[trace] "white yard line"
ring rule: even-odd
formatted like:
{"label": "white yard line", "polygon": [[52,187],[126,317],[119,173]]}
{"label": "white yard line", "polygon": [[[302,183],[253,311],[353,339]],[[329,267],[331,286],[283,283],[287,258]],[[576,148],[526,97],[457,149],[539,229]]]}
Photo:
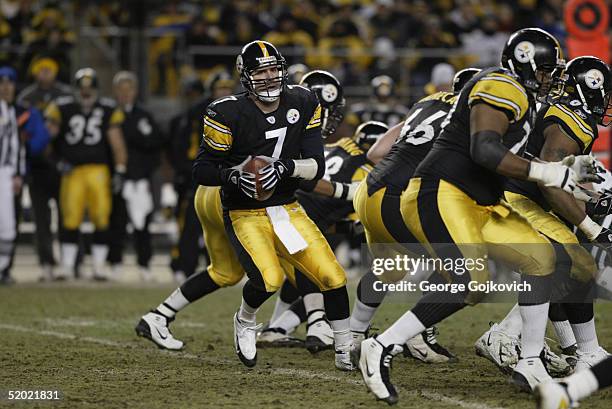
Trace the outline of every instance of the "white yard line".
{"label": "white yard line", "polygon": [[[69,340],[74,340],[112,347],[134,349],[134,344],[109,340],[108,339],[84,336],[62,332],[38,329],[16,325],[0,323],[0,329],[35,334]],[[466,409],[503,409],[503,408],[491,406],[481,403],[476,403],[464,401],[456,397],[444,395],[437,392],[425,390],[417,391],[400,391],[403,396],[409,395],[460,407]],[[297,369],[278,367],[270,370],[271,374],[283,376],[292,376],[304,379],[318,379],[354,385],[364,386],[362,381],[345,377],[334,376],[302,369]],[[167,356],[201,361],[218,364],[234,365],[236,361],[199,356],[191,353],[162,350],[160,349],[152,350],[137,349],[140,351],[160,353]],[[71,323],[70,325],[85,326],[89,325],[89,321],[85,321],[81,323],[76,320],[69,319],[64,321]]]}

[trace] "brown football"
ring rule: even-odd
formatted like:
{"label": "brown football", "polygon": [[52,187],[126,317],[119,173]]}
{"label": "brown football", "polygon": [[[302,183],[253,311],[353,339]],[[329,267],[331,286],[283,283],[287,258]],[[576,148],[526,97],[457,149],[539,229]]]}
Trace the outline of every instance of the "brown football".
{"label": "brown football", "polygon": [[255,175],[255,179],[257,194],[257,200],[264,201],[268,199],[273,195],[274,189],[270,190],[265,190],[262,188],[262,184],[260,180],[259,170],[260,170],[269,164],[268,160],[264,158],[256,156],[246,163],[243,169],[243,171],[251,173]]}

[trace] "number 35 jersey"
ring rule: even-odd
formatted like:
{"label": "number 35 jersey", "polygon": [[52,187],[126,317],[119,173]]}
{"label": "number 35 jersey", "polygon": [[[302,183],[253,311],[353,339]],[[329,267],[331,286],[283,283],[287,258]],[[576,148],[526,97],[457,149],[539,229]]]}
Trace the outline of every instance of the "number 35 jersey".
{"label": "number 35 jersey", "polygon": [[121,126],[124,120],[124,113],[116,107],[113,101],[105,98],[98,99],[89,113],[84,113],[79,103],[71,96],[59,98],[47,107],[45,114],[46,118],[60,125],[59,138],[57,145],[58,152],[61,158],[74,166],[86,164],[110,164],[110,149],[107,139],[107,130],[113,126]]}
{"label": "number 35 jersey", "polygon": [[407,186],[416,168],[430,150],[441,129],[441,125],[451,108],[456,98],[451,92],[438,92],[422,99],[414,104],[406,116],[403,126],[395,143],[387,155],[378,163],[367,177],[368,189],[368,194],[371,195],[385,186],[398,192],[403,191]]}
{"label": "number 35 jersey", "polygon": [[484,206],[497,204],[501,198],[506,178],[493,171],[481,166],[472,160],[470,152],[471,146],[470,119],[471,108],[477,104],[484,103],[505,113],[509,120],[509,126],[502,138],[503,144],[513,153],[518,154],[526,144],[535,115],[535,102],[514,74],[500,66],[483,70],[471,79],[462,90],[442,126],[442,130],[429,153],[416,169],[415,176],[430,179],[443,179],[460,189],[479,204]]}
{"label": "number 35 jersey", "polygon": [[[305,143],[315,145],[311,150],[318,150],[323,157],[323,145],[320,132],[321,122],[321,108],[315,94],[306,88],[290,84],[282,91],[278,108],[274,111],[266,114],[261,111],[250,98],[246,92],[216,100],[208,107],[204,116],[204,134],[196,162],[213,157],[221,167],[228,168],[241,164],[250,155],[286,159],[300,159]],[[296,200],[295,195],[298,185],[299,179],[289,177],[280,182],[269,199],[260,201],[250,198],[233,186],[223,186],[221,195],[224,208],[232,210],[237,209],[252,209],[291,203]]]}

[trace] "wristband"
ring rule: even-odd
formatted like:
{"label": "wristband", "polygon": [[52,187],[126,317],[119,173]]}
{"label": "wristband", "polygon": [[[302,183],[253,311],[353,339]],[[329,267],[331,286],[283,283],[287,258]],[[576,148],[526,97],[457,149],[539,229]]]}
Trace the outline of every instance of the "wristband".
{"label": "wristband", "polygon": [[596,223],[587,215],[584,220],[577,227],[586,235],[589,240],[594,240],[600,234],[603,229],[603,227]]}

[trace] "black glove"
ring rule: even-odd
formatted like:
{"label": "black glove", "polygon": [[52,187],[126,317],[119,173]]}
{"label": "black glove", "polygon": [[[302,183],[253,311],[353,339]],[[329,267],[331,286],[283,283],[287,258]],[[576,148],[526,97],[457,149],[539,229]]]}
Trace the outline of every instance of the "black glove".
{"label": "black glove", "polygon": [[126,177],[126,175],[125,171],[115,171],[112,177],[112,194],[117,195],[121,194]]}
{"label": "black glove", "polygon": [[295,169],[295,164],[293,160],[277,159],[259,171],[261,184],[264,190],[272,190],[282,180],[292,175]]}
{"label": "black glove", "polygon": [[594,239],[595,244],[600,247],[606,250],[608,250],[612,249],[612,231],[606,228],[603,228],[599,235]]}
{"label": "black glove", "polygon": [[233,186],[237,188],[249,197],[255,199],[257,195],[255,183],[255,175],[248,172],[244,172],[239,169],[235,168],[229,168],[222,171],[222,178],[224,181],[225,185]]}
{"label": "black glove", "polygon": [[589,215],[593,217],[604,216],[608,215],[611,211],[612,205],[612,191],[606,190],[599,197],[595,203],[590,202],[586,204],[586,210]]}

